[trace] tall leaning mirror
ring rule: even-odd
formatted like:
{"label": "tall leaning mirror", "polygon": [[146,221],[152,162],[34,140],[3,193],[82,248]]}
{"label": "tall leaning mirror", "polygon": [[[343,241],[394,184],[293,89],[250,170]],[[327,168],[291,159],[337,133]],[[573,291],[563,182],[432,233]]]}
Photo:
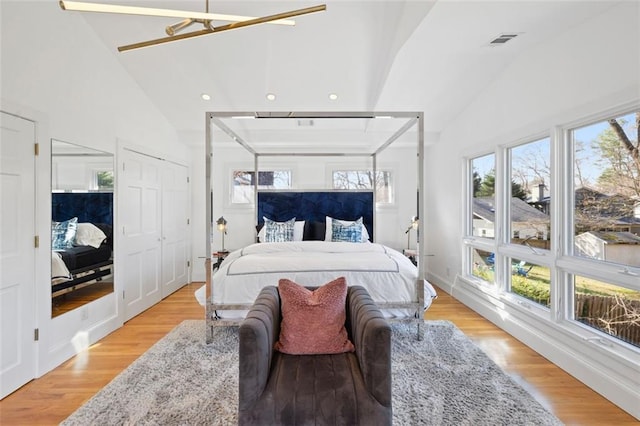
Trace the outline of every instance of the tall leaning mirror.
{"label": "tall leaning mirror", "polygon": [[112,154],[72,143],[51,139],[51,156],[52,183],[51,230],[52,258],[51,273],[52,317],[56,317],[106,295],[114,291],[113,244],[114,183],[114,158]]}

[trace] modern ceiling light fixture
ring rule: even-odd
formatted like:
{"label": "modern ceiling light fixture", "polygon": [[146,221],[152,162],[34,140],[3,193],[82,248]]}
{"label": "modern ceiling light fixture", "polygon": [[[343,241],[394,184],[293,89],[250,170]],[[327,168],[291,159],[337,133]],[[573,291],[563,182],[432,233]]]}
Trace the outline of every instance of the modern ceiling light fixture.
{"label": "modern ceiling light fixture", "polygon": [[211,20],[198,20],[191,18],[187,18],[175,24],[166,27],[165,32],[170,36],[174,36],[178,32],[188,27],[196,22],[202,23],[205,27],[213,29],[210,24]]}
{"label": "modern ceiling light fixture", "polygon": [[[94,12],[135,15],[184,18],[183,20],[164,29],[169,36],[118,47],[120,52],[196,37],[238,28],[266,23],[285,25],[295,25],[295,21],[287,19],[293,17],[326,10],[325,4],[262,17],[252,17],[209,13],[209,0],[205,0],[206,9],[205,13],[179,10],[139,7],[60,0],[59,5],[64,10],[86,12]],[[201,23],[205,29],[182,34],[176,34],[180,31],[192,25],[194,23]],[[230,23],[216,27],[213,26],[212,21],[226,21]]]}

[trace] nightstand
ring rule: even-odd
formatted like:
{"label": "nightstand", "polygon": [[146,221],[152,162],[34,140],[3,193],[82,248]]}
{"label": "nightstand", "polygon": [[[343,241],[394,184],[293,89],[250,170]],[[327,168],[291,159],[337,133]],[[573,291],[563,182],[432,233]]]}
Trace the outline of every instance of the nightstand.
{"label": "nightstand", "polygon": [[224,259],[228,256],[230,252],[226,250],[224,251],[217,251],[213,253],[212,254],[212,258],[216,258],[216,262],[212,264],[212,272],[218,269],[221,265]]}
{"label": "nightstand", "polygon": [[410,259],[410,260],[413,264],[417,266],[417,250],[413,249],[403,249],[403,254]]}

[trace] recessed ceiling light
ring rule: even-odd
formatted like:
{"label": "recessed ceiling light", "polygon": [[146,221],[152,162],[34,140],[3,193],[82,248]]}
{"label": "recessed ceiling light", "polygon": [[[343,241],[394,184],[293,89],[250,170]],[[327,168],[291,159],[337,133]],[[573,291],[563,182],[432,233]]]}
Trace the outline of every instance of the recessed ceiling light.
{"label": "recessed ceiling light", "polygon": [[276,99],[276,95],[272,93],[267,93],[266,96],[267,100],[272,101],[274,101]]}
{"label": "recessed ceiling light", "polygon": [[202,99],[206,101],[209,101],[211,99],[210,95],[206,94],[207,93],[202,93],[201,96]]}
{"label": "recessed ceiling light", "polygon": [[338,95],[335,93],[331,93],[328,95],[329,99],[333,101],[338,99]]}

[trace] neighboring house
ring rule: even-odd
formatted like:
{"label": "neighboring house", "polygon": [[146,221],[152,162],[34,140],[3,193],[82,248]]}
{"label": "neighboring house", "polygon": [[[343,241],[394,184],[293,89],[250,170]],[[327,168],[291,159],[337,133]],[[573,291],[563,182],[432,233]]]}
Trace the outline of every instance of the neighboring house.
{"label": "neighboring house", "polygon": [[[533,239],[544,240],[548,239],[550,222],[549,216],[533,207],[526,202],[518,198],[513,197],[511,200],[511,238],[516,239],[525,239],[529,238]],[[473,235],[491,238],[495,236],[495,216],[494,199],[491,197],[475,197],[473,200]]]}
{"label": "neighboring house", "polygon": [[535,185],[531,188],[537,188],[537,191],[529,189],[526,191],[529,193],[529,197],[527,199],[527,203],[535,208],[540,211],[548,215],[550,214],[550,207],[551,199],[550,194],[546,185],[542,182]]}
{"label": "neighboring house", "polygon": [[631,266],[640,266],[640,237],[629,232],[615,232],[589,231],[576,236],[575,241],[576,250],[578,254],[595,259],[623,264]]}
{"label": "neighboring house", "polygon": [[640,235],[640,202],[628,197],[616,194],[608,195],[587,187],[582,187],[575,190],[576,228],[577,232],[585,232],[593,230],[602,231],[608,231],[629,232],[633,234]]}

